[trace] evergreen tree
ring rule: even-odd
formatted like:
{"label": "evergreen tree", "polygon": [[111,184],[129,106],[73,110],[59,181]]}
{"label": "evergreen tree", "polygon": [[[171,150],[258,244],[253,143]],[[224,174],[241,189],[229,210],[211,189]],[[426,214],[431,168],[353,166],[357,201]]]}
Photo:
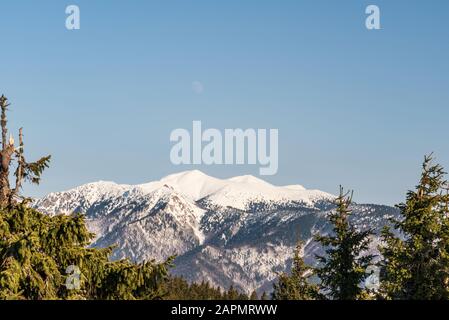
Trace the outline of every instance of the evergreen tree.
{"label": "evergreen tree", "polygon": [[349,216],[351,213],[350,206],[352,202],[352,194],[345,193],[340,186],[340,194],[336,201],[337,209],[329,215],[329,219],[333,226],[333,232],[329,235],[315,235],[315,241],[321,243],[325,248],[326,255],[323,256],[317,255],[317,259],[320,264],[316,269],[316,273],[320,279],[320,290],[327,298],[338,300],[354,300],[367,298],[367,291],[361,287],[362,282],[370,275],[366,271],[374,257],[368,254],[364,254],[368,248],[370,240],[371,230],[359,231],[350,223]]}
{"label": "evergreen tree", "polygon": [[257,292],[254,290],[253,290],[249,298],[249,300],[259,300],[258,297]]}
{"label": "evergreen tree", "polygon": [[393,226],[400,233],[396,235],[387,226],[383,231],[382,237],[385,244],[380,249],[384,259],[381,263],[381,294],[388,299],[449,299],[449,219],[447,185],[443,168],[437,164],[433,164],[432,155],[425,157],[423,164],[421,177],[416,189],[407,193],[406,202],[398,205],[401,215],[400,220],[392,220]]}
{"label": "evergreen tree", "polygon": [[224,299],[229,300],[238,300],[239,296],[239,292],[235,289],[233,285],[231,285],[225,296],[226,298]]}
{"label": "evergreen tree", "polygon": [[274,290],[272,294],[272,300],[311,300],[318,297],[318,287],[315,285],[310,283],[309,279],[313,274],[313,269],[305,264],[301,255],[302,248],[302,244],[299,240],[294,252],[293,265],[291,275],[284,273],[280,274],[277,283],[273,285]]}

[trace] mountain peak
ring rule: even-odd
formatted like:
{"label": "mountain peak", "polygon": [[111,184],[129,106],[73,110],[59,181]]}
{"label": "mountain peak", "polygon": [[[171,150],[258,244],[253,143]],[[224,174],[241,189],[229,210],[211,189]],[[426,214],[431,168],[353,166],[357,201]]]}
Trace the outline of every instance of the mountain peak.
{"label": "mountain peak", "polygon": [[223,187],[223,181],[219,179],[209,176],[201,171],[197,170],[192,170],[190,171],[185,171],[167,176],[161,179],[159,183],[171,186],[175,190],[189,197],[194,200],[198,200],[202,198],[211,193],[215,192]]}
{"label": "mountain peak", "polygon": [[262,185],[267,186],[274,187],[273,185],[261,179],[251,175],[241,175],[243,176],[238,176],[227,179],[229,181],[231,181],[237,183],[241,183],[255,185]]}
{"label": "mountain peak", "polygon": [[195,169],[196,170],[189,170],[176,173],[163,177],[160,181],[172,181],[177,180],[175,181],[184,180],[190,180],[205,179],[212,178],[203,172]]}

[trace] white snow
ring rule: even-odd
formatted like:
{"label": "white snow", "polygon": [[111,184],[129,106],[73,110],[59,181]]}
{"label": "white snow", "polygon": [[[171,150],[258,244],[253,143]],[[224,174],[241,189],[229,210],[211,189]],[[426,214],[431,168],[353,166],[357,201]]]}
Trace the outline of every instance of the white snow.
{"label": "white snow", "polygon": [[137,186],[143,190],[150,192],[165,185],[171,187],[176,191],[196,201],[210,194],[215,192],[224,186],[224,181],[207,175],[198,170],[192,170],[170,175],[163,178],[161,180],[139,185]]}
{"label": "white snow", "polygon": [[256,177],[249,175],[239,176],[227,179],[220,179],[209,176],[198,170],[191,170],[169,175],[158,181],[135,185],[128,185],[102,181],[86,184],[66,192],[83,196],[90,204],[101,199],[116,197],[120,195],[137,193],[142,194],[149,194],[161,189],[168,188],[180,194],[184,197],[193,201],[197,201],[201,199],[205,199],[219,206],[226,207],[231,207],[243,210],[247,209],[248,204],[252,202],[266,202],[287,203],[295,201],[311,205],[317,200],[334,198],[333,195],[317,190],[308,190],[300,185],[276,186]]}
{"label": "white snow", "polygon": [[[318,190],[308,190],[300,185],[278,186],[273,185],[263,180],[250,175],[239,176],[228,179],[220,179],[209,176],[198,170],[191,170],[178,173],[167,176],[158,181],[154,181],[142,184],[134,185],[119,184],[112,182],[102,181],[86,184],[63,193],[68,194],[72,194],[83,197],[89,203],[93,203],[99,200],[103,199],[116,197],[121,195],[148,194],[154,193],[157,190],[168,188],[180,194],[184,197],[193,201],[205,199],[219,206],[226,207],[231,207],[243,210],[247,209],[248,204],[252,202],[267,202],[286,203],[294,201],[303,202],[310,205],[318,200],[325,199],[333,199],[334,195]],[[58,198],[62,193],[55,193],[48,196]]]}
{"label": "white snow", "polygon": [[217,205],[225,207],[231,207],[244,210],[250,202],[285,202],[300,201],[309,204],[321,199],[333,199],[333,195],[317,190],[307,190],[302,185],[279,186],[275,186],[265,181],[250,175],[239,176],[228,179],[220,179],[209,176],[198,170],[193,170],[170,175],[158,181],[140,185],[138,187],[147,192],[151,192],[164,185],[172,187],[176,191],[190,198],[195,201],[205,198]]}

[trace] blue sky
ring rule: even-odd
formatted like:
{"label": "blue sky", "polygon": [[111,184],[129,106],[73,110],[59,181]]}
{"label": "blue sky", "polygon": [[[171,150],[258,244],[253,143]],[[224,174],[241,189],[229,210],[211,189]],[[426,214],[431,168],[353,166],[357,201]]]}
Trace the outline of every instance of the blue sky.
{"label": "blue sky", "polygon": [[[277,175],[263,178],[275,184],[298,184],[335,193],[339,184],[355,190],[355,201],[392,204],[402,201],[407,190],[416,184],[423,155],[433,150],[443,165],[449,167],[448,121],[449,117],[449,1],[376,1],[248,1],[136,1],[31,1],[17,0],[0,2],[0,89],[12,102],[10,117],[12,129],[24,126],[28,159],[51,152],[53,161],[40,186],[24,188],[26,194],[37,196],[97,180],[111,180],[122,183],[139,183],[153,180],[174,172],[195,168],[219,177],[258,173],[259,166],[173,166],[170,161],[170,132],[176,128],[191,128],[193,120],[201,120],[204,128],[279,128],[279,170]],[[380,6],[382,30],[370,31],[365,28],[365,9],[370,3]],[[81,12],[81,30],[69,31],[65,28],[65,7],[72,4],[79,5]],[[202,82],[204,90],[200,95],[191,89],[194,81]]]}

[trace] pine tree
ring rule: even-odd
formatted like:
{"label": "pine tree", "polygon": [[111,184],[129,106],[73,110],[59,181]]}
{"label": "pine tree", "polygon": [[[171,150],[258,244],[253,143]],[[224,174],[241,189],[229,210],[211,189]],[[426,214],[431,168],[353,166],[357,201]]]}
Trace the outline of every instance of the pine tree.
{"label": "pine tree", "polygon": [[388,299],[417,299],[421,300],[434,299],[449,299],[449,233],[448,186],[443,168],[438,164],[433,164],[433,157],[430,155],[425,157],[423,164],[421,177],[416,189],[407,193],[406,202],[396,206],[400,209],[401,218],[397,220],[392,219],[393,226],[400,233],[396,235],[387,226],[383,231],[382,237],[385,244],[380,250],[384,258],[381,264],[381,294]]}
{"label": "pine tree", "polygon": [[318,287],[314,284],[310,283],[309,279],[313,274],[313,269],[305,264],[301,254],[302,250],[302,244],[299,240],[294,252],[293,265],[291,275],[284,273],[280,274],[277,282],[273,286],[274,290],[272,294],[272,300],[310,300],[318,298]]}
{"label": "pine tree", "polygon": [[327,298],[338,300],[350,300],[363,299],[367,297],[367,291],[361,287],[361,283],[369,276],[367,269],[375,256],[364,253],[368,248],[370,240],[371,230],[359,231],[350,223],[349,218],[351,213],[350,206],[352,202],[352,194],[344,193],[343,188],[340,186],[340,194],[336,201],[337,209],[329,215],[329,219],[333,226],[333,232],[329,235],[315,235],[315,240],[323,245],[327,254],[323,256],[317,255],[317,259],[320,265],[314,270],[320,279],[320,290]]}

